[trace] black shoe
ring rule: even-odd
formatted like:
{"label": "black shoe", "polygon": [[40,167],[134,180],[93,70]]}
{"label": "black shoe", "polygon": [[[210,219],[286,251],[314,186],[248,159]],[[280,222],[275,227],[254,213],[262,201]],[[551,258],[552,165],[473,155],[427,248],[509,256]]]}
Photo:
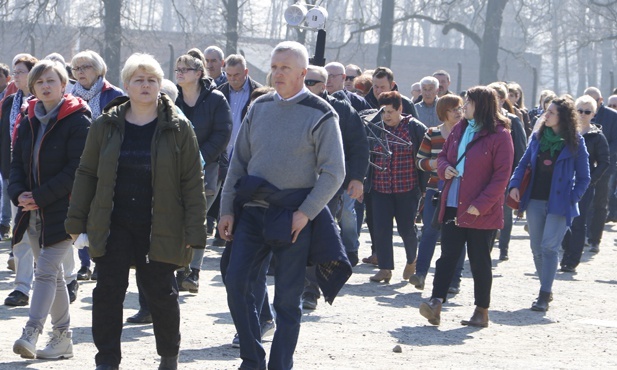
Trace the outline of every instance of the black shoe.
{"label": "black shoe", "polygon": [[563,272],[568,272],[572,273],[576,272],[576,268],[572,266],[568,265],[562,265],[560,271]]}
{"label": "black shoe", "polygon": [[130,323],[141,324],[145,324],[152,323],[152,317],[150,313],[151,312],[145,311],[147,310],[140,309],[136,314],[126,319],[126,322]]}
{"label": "black shoe", "polygon": [[599,245],[596,243],[591,243],[591,245],[589,251],[591,253],[599,253]]}
{"label": "black shoe", "polygon": [[501,261],[505,261],[509,260],[508,251],[503,249],[500,250],[499,260]]}
{"label": "black shoe", "polygon": [[540,291],[538,298],[534,301],[530,310],[542,312],[546,312],[549,308],[549,302],[552,301],[552,294],[548,292],[546,292]]}
{"label": "black shoe", "polygon": [[182,282],[182,287],[186,289],[191,293],[198,293],[199,289],[199,276],[200,270],[191,268],[191,272]]}
{"label": "black shoe", "polygon": [[161,356],[161,361],[158,370],[177,370],[178,366],[178,355],[174,356],[168,356],[170,357]]}
{"label": "black shoe", "polygon": [[221,238],[215,238],[212,243],[212,246],[225,246],[227,241]]}
{"label": "black shoe", "polygon": [[77,280],[74,280],[68,284],[67,285],[68,292],[69,296],[69,300],[71,304],[72,303],[76,300],[79,287]]}
{"label": "black shoe", "polygon": [[29,297],[20,291],[14,290],[14,291],[10,293],[6,299],[5,298],[4,304],[8,306],[25,306],[29,304]]}
{"label": "black shoe", "polygon": [[316,309],[318,302],[318,298],[314,293],[306,292],[302,294],[302,308],[308,310],[312,310]]}
{"label": "black shoe", "polygon": [[176,282],[178,286],[178,290],[181,291],[188,291],[188,289],[184,288],[182,284],[184,280],[185,280],[187,276],[185,270],[180,270],[176,271]]}
{"label": "black shoe", "polygon": [[83,265],[77,273],[77,280],[83,281],[86,280],[90,280],[92,274],[91,270],[87,267]]}
{"label": "black shoe", "polygon": [[102,364],[101,365],[97,365],[95,370],[119,370],[119,367],[117,366]]}
{"label": "black shoe", "polygon": [[352,267],[354,267],[358,264],[359,260],[358,252],[357,251],[355,252],[347,251],[346,253],[348,258],[350,262]]}
{"label": "black shoe", "polygon": [[448,290],[448,294],[450,294],[455,295],[460,293],[460,288],[458,287],[450,286]]}
{"label": "black shoe", "polygon": [[97,266],[95,266],[92,273],[90,277],[90,280],[96,281],[98,277],[98,273]]}

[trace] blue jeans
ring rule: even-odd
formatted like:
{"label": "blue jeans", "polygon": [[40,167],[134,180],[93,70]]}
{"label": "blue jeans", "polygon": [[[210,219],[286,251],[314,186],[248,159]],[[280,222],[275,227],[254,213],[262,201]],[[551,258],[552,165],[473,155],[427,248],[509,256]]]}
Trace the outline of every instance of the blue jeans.
{"label": "blue jeans", "polygon": [[418,249],[416,269],[416,274],[419,275],[426,276],[429,269],[431,261],[433,257],[437,241],[439,237],[440,231],[431,226],[432,219],[436,208],[432,201],[433,197],[436,193],[436,190],[432,189],[427,189],[426,192],[422,217],[423,226],[422,227],[422,234]]}
{"label": "blue jeans", "polygon": [[531,248],[536,269],[541,285],[540,291],[551,293],[557,269],[559,256],[559,249],[567,229],[566,222],[566,217],[548,213],[547,208],[547,201],[531,199],[526,211],[529,230]]}
{"label": "blue jeans", "polygon": [[268,369],[293,369],[293,357],[299,334],[302,316],[301,301],[305,280],[305,275],[311,238],[311,225],[310,221],[300,233],[295,243],[289,246],[275,247],[266,244],[263,236],[265,207],[245,207],[239,219],[235,220],[236,224],[233,245],[225,279],[225,283],[229,308],[240,340],[240,356],[242,360],[241,369],[266,369],[265,351],[261,343],[260,327],[255,295],[256,284],[263,285],[257,280],[264,259],[272,252],[276,262],[274,308],[277,314],[276,319],[277,328],[272,342]]}
{"label": "blue jeans", "polygon": [[594,187],[589,187],[584,194],[579,203],[580,216],[573,219],[571,229],[566,232],[562,244],[564,252],[561,262],[561,266],[566,266],[577,267],[580,261],[583,251],[585,241],[585,237],[587,233],[587,222],[589,207],[590,209],[594,196]]}
{"label": "blue jeans", "polygon": [[342,200],[340,221],[339,222],[341,230],[341,236],[344,247],[347,252],[358,252],[359,246],[359,233],[357,227],[357,217],[355,205],[356,201],[350,197],[348,193],[345,190],[341,196]]}
{"label": "blue jeans", "polygon": [[2,178],[1,189],[2,190],[1,197],[1,201],[0,224],[6,226],[10,226],[12,215],[12,211],[11,202],[10,198],[8,194],[8,179]]}
{"label": "blue jeans", "polygon": [[83,248],[78,250],[78,255],[81,263],[81,267],[85,267],[89,268],[91,264],[89,252],[89,247],[85,247]]}

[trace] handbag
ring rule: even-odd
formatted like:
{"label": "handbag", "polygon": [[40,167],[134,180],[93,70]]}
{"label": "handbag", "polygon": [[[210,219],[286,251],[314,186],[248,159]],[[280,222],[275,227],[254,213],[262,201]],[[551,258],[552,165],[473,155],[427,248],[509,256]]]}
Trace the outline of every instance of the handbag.
{"label": "handbag", "polygon": [[[432,201],[437,202],[436,205],[435,211],[432,218],[431,222],[431,226],[436,230],[441,230],[441,223],[439,220],[439,215],[441,210],[441,206],[442,190],[440,189],[434,194]],[[454,167],[456,167],[462,160],[473,145],[480,140],[476,139],[476,140],[469,143],[466,148],[464,152],[458,159]]]}
{"label": "handbag", "polygon": [[525,170],[524,174],[519,187],[519,201],[516,201],[510,196],[509,191],[506,201],[506,205],[514,210],[519,210],[520,203],[520,199],[525,193],[530,182],[531,178],[532,171],[529,165]]}

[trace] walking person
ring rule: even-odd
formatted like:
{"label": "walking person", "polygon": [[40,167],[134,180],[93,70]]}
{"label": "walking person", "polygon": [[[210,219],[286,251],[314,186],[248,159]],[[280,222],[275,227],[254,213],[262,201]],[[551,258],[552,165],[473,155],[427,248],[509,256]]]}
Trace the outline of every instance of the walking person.
{"label": "walking person", "polygon": [[592,244],[601,239],[604,227],[606,212],[601,213],[605,218],[596,219],[594,214],[588,214],[593,201],[596,187],[600,182],[600,186],[607,186],[609,178],[607,174],[610,167],[610,152],[608,143],[599,126],[591,123],[597,108],[597,102],[589,95],[583,95],[574,102],[577,112],[579,133],[584,137],[586,148],[589,154],[589,164],[591,180],[589,186],[579,202],[579,211],[580,215],[573,220],[571,228],[567,231],[562,244],[564,251],[560,264],[562,272],[575,272],[581,258],[588,228]]}
{"label": "walking person", "polygon": [[[536,271],[540,281],[540,289],[538,297],[530,308],[535,311],[547,311],[552,297],[552,288],[558,265],[559,249],[567,229],[572,224],[572,220],[579,215],[578,203],[583,196],[590,182],[589,157],[583,137],[577,133],[577,118],[574,103],[568,98],[556,98],[549,106],[541,119],[539,130],[533,134],[530,142],[510,181],[510,195],[515,201],[519,201],[519,211],[525,211],[527,215],[531,248]],[[531,169],[531,179],[525,192],[521,194],[520,187],[527,167]]]}
{"label": "walking person", "polygon": [[490,251],[496,230],[502,228],[504,223],[503,217],[504,190],[511,172],[513,157],[513,145],[509,131],[509,120],[501,113],[496,92],[492,89],[481,85],[467,90],[464,107],[464,119],[455,126],[438,157],[438,172],[440,179],[445,181],[439,208],[439,220],[442,224],[441,256],[437,262],[431,299],[420,304],[420,312],[432,325],[439,325],[442,304],[446,302],[448,288],[455,270],[456,264],[466,243],[469,260],[474,282],[474,303],[476,307],[470,320],[461,321],[462,325],[485,327],[489,324],[488,307],[489,309],[492,283],[492,263]]}
{"label": "walking person", "polygon": [[205,225],[206,210],[202,168],[197,141],[190,122],[178,113],[172,101],[165,94],[159,94],[163,73],[159,63],[148,54],[134,54],[127,59],[121,73],[124,89],[129,97],[117,98],[92,125],[75,178],[75,185],[66,222],[66,229],[74,238],[87,232],[91,255],[98,268],[97,284],[93,291],[92,304],[92,336],[98,351],[95,357],[97,370],[117,369],[121,360],[121,339],[123,318],[123,303],[128,285],[128,276],[131,265],[136,267],[138,283],[147,301],[152,317],[157,352],[161,357],[159,370],[177,369],[180,340],[180,314],[177,291],[172,285],[173,273],[178,267],[187,265],[192,257],[192,248],[204,248],[206,240]]}
{"label": "walking person", "polygon": [[[306,266],[310,263],[320,265],[317,271],[320,287],[327,302],[331,302],[351,274],[351,268],[332,218],[326,206],[343,183],[345,170],[342,140],[336,114],[328,104],[305,88],[304,81],[308,64],[308,51],[299,43],[286,41],[277,45],[271,53],[271,70],[276,92],[258,98],[251,107],[239,131],[221,201],[221,218],[218,226],[221,236],[233,242],[225,282],[229,308],[239,336],[241,369],[275,369],[288,370],[294,367],[293,356],[299,335],[302,316],[301,297],[304,287]],[[271,251],[276,261],[274,306],[276,313],[276,328],[267,365],[261,338],[254,292],[257,276],[263,261]]]}
{"label": "walking person", "polygon": [[[71,69],[76,81],[71,90],[72,95],[82,98],[89,105],[92,115],[93,120],[99,117],[102,113],[104,107],[115,98],[123,95],[122,90],[111,84],[105,78],[107,68],[106,64],[101,56],[97,53],[91,50],[86,50],[76,54],[71,61]],[[90,280],[93,273],[90,268],[91,264],[89,252],[89,248],[87,246],[78,250],[78,254],[81,264],[81,266],[77,273],[77,280]]]}
{"label": "walking person", "polygon": [[[72,242],[64,227],[75,173],[86,139],[91,120],[90,112],[85,102],[78,98],[64,94],[68,79],[65,67],[54,61],[45,60],[37,62],[28,75],[28,88],[36,98],[29,101],[27,114],[19,126],[13,152],[8,193],[18,209],[15,219],[15,229],[13,243],[30,246],[37,262],[28,321],[20,338],[14,344],[13,351],[25,358],[69,358],[73,356],[72,333],[70,329],[69,299],[62,263],[67,253],[72,253]],[[36,351],[37,341],[47,319],[47,315],[51,315],[53,329],[51,339],[45,348]]]}

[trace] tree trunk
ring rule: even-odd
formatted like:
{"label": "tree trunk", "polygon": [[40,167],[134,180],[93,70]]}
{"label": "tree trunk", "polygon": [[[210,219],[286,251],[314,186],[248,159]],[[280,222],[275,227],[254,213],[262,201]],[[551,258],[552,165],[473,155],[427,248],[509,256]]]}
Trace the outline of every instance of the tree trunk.
{"label": "tree trunk", "polygon": [[122,0],[103,0],[104,6],[103,24],[105,29],[104,34],[104,43],[103,58],[106,62],[108,69],[106,79],[114,85],[120,85],[120,57],[122,42],[121,12],[122,6]]}
{"label": "tree trunk", "polygon": [[498,80],[498,72],[499,68],[498,55],[500,40],[501,27],[503,22],[503,13],[508,0],[489,0],[487,5],[486,20],[483,37],[483,41],[480,50],[480,84],[488,84]]}
{"label": "tree trunk", "polygon": [[381,14],[380,32],[378,53],[376,66],[391,67],[392,51],[393,30],[394,22],[394,0],[383,0]]}
{"label": "tree trunk", "polygon": [[227,8],[227,15],[226,20],[227,24],[226,33],[227,40],[226,41],[226,55],[234,54],[237,53],[238,35],[238,0],[226,0]]}
{"label": "tree trunk", "polygon": [[553,78],[553,91],[557,94],[559,94],[559,47],[560,43],[558,29],[558,19],[557,2],[553,0],[552,4],[553,8],[553,12],[551,32],[551,44],[553,45],[552,52]]}

